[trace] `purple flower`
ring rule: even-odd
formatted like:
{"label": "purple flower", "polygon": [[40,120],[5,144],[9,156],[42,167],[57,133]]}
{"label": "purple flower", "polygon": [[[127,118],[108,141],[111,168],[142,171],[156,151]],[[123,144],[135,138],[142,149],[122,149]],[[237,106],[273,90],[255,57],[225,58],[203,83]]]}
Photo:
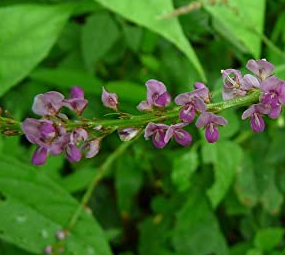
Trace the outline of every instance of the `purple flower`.
{"label": "purple flower", "polygon": [[50,245],[49,245],[45,247],[44,252],[46,254],[51,254],[53,250],[53,247]]}
{"label": "purple flower", "polygon": [[184,123],[176,123],[178,124],[171,125],[167,130],[165,136],[165,143],[168,143],[171,138],[174,137],[174,138],[180,145],[185,146],[189,146],[192,141],[192,136],[186,131],[181,128],[187,125]]}
{"label": "purple flower", "polygon": [[227,70],[222,70],[222,76],[224,85],[223,87],[223,91],[222,95],[224,100],[228,100],[237,97],[244,96],[250,90],[254,87],[259,88],[260,83],[258,79],[252,75],[248,74],[243,77],[242,76],[241,72],[235,69],[225,69]]}
{"label": "purple flower", "polygon": [[79,145],[82,141],[86,141],[88,138],[88,134],[86,130],[82,128],[76,128],[71,132],[70,137],[70,142],[76,145]]}
{"label": "purple flower", "polygon": [[77,146],[72,143],[68,143],[66,147],[65,148],[65,154],[68,160],[73,163],[76,162],[77,162],[81,159],[82,155],[80,149],[76,147]]}
{"label": "purple flower", "polygon": [[118,129],[118,134],[120,138],[121,141],[129,141],[136,137],[140,132],[142,130],[137,128],[131,127],[127,128],[126,128],[119,130]]}
{"label": "purple flower", "polygon": [[144,136],[148,141],[149,137],[153,137],[152,138],[153,143],[156,148],[163,148],[168,143],[166,142],[165,141],[165,133],[169,126],[164,124],[149,123],[146,127],[145,130],[145,134]]}
{"label": "purple flower", "polygon": [[195,116],[197,111],[203,112],[206,110],[206,106],[203,100],[204,98],[208,98],[208,89],[206,88],[200,88],[193,91],[185,93],[183,93],[177,96],[174,100],[177,105],[184,105],[184,106],[180,111],[180,119],[185,122],[188,123],[192,122]]}
{"label": "purple flower", "polygon": [[39,145],[35,151],[32,157],[32,163],[35,165],[42,165],[46,162],[48,154],[48,149],[44,147],[40,147]]}
{"label": "purple flower", "polygon": [[279,79],[275,76],[270,76],[265,80],[261,83],[260,87],[263,93],[261,97],[261,101],[265,107],[269,108],[270,110],[268,114],[269,117],[275,119],[273,118],[277,118],[280,114],[282,106],[285,104],[285,82]]}
{"label": "purple flower", "polygon": [[272,72],[273,71],[275,67],[269,62],[264,59],[260,59],[262,60],[249,60],[247,63],[246,67],[261,79],[261,81],[263,81],[268,77],[269,77]]}
{"label": "purple flower", "polygon": [[89,101],[84,98],[84,92],[82,88],[75,86],[71,88],[70,98],[63,101],[63,105],[76,112],[76,114],[81,115],[84,110],[85,109],[88,102]]}
{"label": "purple flower", "polygon": [[209,112],[203,112],[199,117],[197,121],[196,122],[196,126],[199,128],[205,127],[206,128],[205,135],[206,138],[209,143],[213,143],[217,141],[219,137],[219,132],[217,126],[221,126],[229,124],[228,123],[226,119],[213,113]]}
{"label": "purple flower", "polygon": [[100,140],[96,138],[94,139],[89,141],[85,143],[84,144],[82,147],[82,151],[84,152],[85,158],[91,158],[97,155],[100,149]]}
{"label": "purple flower", "polygon": [[53,125],[53,122],[45,119],[41,120],[30,118],[26,118],[23,122],[21,127],[23,132],[28,140],[32,143],[42,145],[40,144],[45,143],[51,140],[55,137],[56,133],[56,131]]}
{"label": "purple flower", "polygon": [[42,116],[48,116],[57,115],[57,114],[63,105],[63,101],[64,97],[61,93],[53,91],[51,91],[46,93],[37,95],[34,100],[34,102],[32,108],[35,113]]}
{"label": "purple flower", "polygon": [[270,109],[265,108],[262,104],[255,104],[251,106],[243,113],[242,118],[243,120],[249,117],[251,117],[251,127],[254,132],[260,132],[264,131],[265,127],[265,124],[263,119],[261,115],[264,114],[268,114],[269,110]]}
{"label": "purple flower", "polygon": [[116,110],[117,110],[117,107],[119,103],[118,100],[118,96],[114,93],[109,93],[103,86],[102,97],[101,95],[102,102],[105,107],[110,108]]}
{"label": "purple flower", "polygon": [[158,107],[160,108],[165,107],[169,105],[171,101],[171,97],[169,93],[166,91],[166,87],[163,83],[153,79],[146,81],[147,93],[147,101],[143,101],[136,107],[141,111],[148,111],[153,109],[153,107]]}

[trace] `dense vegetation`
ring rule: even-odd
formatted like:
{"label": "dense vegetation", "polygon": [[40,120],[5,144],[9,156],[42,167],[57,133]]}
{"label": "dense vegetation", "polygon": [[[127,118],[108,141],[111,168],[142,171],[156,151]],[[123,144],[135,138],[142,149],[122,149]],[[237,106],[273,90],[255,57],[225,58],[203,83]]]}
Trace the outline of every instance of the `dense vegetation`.
{"label": "dense vegetation", "polygon": [[[100,152],[95,157],[71,164],[64,156],[49,157],[44,165],[34,167],[30,162],[36,146],[30,144],[20,130],[16,133],[18,120],[23,121],[26,117],[39,118],[32,110],[35,95],[52,91],[57,91],[67,96],[74,85],[83,88],[88,104],[80,120],[115,119],[119,116],[103,106],[101,101],[102,85],[107,91],[118,94],[120,111],[137,115],[141,114],[135,107],[147,97],[145,84],[150,78],[162,81],[172,96],[192,90],[195,82],[204,82],[210,90],[213,102],[221,102],[223,82],[220,70],[239,68],[243,74],[250,72],[244,68],[249,59],[266,59],[275,65],[273,73],[281,79],[285,79],[285,0],[207,0],[201,1],[177,0],[0,0],[0,103],[1,107],[0,128],[4,135],[0,136],[0,255],[62,254],[85,255],[134,255],[285,255],[284,228],[285,156],[285,125],[284,112],[276,119],[264,118],[266,126],[265,132],[255,133],[250,129],[249,120],[242,120],[241,116],[248,107],[234,107],[219,112],[230,124],[220,128],[220,137],[217,143],[207,143],[203,131],[192,124],[184,128],[192,135],[193,141],[190,146],[183,147],[171,140],[163,149],[156,149],[150,141],[146,141],[142,135],[133,141],[122,142],[115,131],[101,141]],[[71,119],[76,118],[76,114],[65,107],[62,111]],[[11,130],[5,128],[10,120]]]}

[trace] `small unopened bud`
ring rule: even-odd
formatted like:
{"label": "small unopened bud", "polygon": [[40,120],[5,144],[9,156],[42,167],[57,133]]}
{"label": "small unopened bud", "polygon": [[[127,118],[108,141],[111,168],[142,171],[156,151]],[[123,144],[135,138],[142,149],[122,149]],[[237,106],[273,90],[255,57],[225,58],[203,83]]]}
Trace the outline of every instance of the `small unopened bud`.
{"label": "small unopened bud", "polygon": [[53,249],[51,245],[49,245],[45,247],[44,252],[46,254],[51,254]]}
{"label": "small unopened bud", "polygon": [[206,88],[206,85],[205,84],[200,82],[196,82],[195,84],[194,82],[194,88],[197,89]]}
{"label": "small unopened bud", "polygon": [[67,236],[65,231],[63,230],[59,230],[56,234],[56,238],[59,240],[64,240],[66,237]]}
{"label": "small unopened bud", "polygon": [[116,110],[117,110],[117,107],[119,103],[118,100],[118,96],[114,93],[109,93],[103,86],[102,97],[101,95],[102,102],[105,107],[110,108]]}
{"label": "small unopened bud", "polygon": [[91,158],[97,155],[100,149],[100,140],[96,138],[95,139],[85,142],[82,147],[82,151],[85,156],[85,158]]}
{"label": "small unopened bud", "polygon": [[140,133],[141,129],[130,127],[131,128],[127,128],[119,130],[118,129],[118,134],[120,138],[121,141],[129,141],[136,137],[139,133]]}

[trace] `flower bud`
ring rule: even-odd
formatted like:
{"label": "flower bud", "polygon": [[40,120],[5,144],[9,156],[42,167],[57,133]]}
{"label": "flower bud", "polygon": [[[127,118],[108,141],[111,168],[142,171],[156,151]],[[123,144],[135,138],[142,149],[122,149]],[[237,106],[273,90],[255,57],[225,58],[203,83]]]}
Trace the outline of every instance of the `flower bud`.
{"label": "flower bud", "polygon": [[116,110],[117,110],[117,107],[119,103],[118,100],[118,96],[114,93],[109,93],[103,86],[102,97],[101,95],[102,102],[105,107],[110,108]]}

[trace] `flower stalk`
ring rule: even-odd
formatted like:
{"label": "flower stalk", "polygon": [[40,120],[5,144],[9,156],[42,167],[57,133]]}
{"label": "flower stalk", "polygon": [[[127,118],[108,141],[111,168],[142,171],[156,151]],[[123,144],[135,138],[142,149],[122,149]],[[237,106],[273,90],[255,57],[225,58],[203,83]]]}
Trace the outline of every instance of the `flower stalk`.
{"label": "flower stalk", "polygon": [[[119,119],[97,120],[82,119],[78,121],[69,120],[65,123],[67,130],[72,130],[78,127],[83,127],[88,130],[92,130],[95,132],[94,128],[102,126],[106,133],[111,133],[117,130],[122,129],[129,127],[142,127],[146,126],[149,122],[153,122],[158,123],[169,121],[169,122],[174,121],[178,118],[181,107],[175,107],[175,108],[167,110],[162,111],[158,110],[144,113],[139,115],[133,115],[129,114],[128,117],[120,118]],[[251,105],[252,104],[258,102],[261,92],[257,90],[245,96],[215,103],[210,103],[206,105],[209,112],[218,113],[223,111],[227,109],[234,108]],[[24,133],[21,129],[21,122],[17,120],[6,117],[0,116],[0,129],[2,133],[9,136],[14,136],[21,135]]]}

